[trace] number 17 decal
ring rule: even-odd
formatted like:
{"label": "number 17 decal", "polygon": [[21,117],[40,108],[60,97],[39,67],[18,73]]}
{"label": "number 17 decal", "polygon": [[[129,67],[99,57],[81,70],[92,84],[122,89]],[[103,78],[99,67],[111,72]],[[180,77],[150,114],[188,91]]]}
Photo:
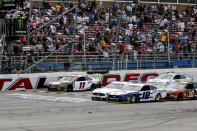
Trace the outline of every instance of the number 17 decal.
{"label": "number 17 decal", "polygon": [[84,89],[85,85],[85,82],[81,82],[79,88],[80,89]]}

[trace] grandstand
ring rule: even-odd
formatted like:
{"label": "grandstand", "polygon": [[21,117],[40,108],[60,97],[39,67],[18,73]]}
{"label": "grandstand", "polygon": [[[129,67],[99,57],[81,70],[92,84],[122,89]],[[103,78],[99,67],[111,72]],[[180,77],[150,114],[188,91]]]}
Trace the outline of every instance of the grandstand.
{"label": "grandstand", "polygon": [[151,68],[193,67],[197,67],[197,55],[196,51],[197,35],[197,9],[196,0],[114,0],[75,0],[24,0],[24,3],[16,5],[16,9],[5,9],[1,10],[0,21],[0,72],[5,73],[38,72],[43,71],[58,71],[63,70],[67,71],[80,70],[115,70],[128,69]]}

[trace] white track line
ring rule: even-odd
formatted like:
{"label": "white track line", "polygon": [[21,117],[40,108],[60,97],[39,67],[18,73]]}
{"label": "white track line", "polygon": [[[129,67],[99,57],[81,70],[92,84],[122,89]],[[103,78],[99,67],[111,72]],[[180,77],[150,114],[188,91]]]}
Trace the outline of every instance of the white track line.
{"label": "white track line", "polygon": [[59,101],[60,102],[71,102],[75,103],[86,102],[91,101],[90,99],[78,98],[62,97],[46,96],[41,95],[27,94],[16,93],[12,94],[7,94],[18,98],[28,99],[37,100],[38,100],[54,101],[55,102]]}

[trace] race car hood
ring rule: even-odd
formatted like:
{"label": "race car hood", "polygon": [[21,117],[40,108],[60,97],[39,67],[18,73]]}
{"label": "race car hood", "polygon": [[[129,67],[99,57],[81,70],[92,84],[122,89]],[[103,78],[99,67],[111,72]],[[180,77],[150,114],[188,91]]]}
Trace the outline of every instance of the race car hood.
{"label": "race car hood", "polygon": [[102,93],[107,94],[113,91],[121,91],[119,89],[115,89],[105,88],[98,88],[100,89],[96,89],[92,92],[95,93]]}
{"label": "race car hood", "polygon": [[178,90],[179,89],[165,89],[165,90],[167,93],[172,92],[174,92]]}
{"label": "race car hood", "polygon": [[110,92],[110,95],[125,95],[131,93],[136,93],[136,91],[132,91],[124,90],[118,90],[120,91],[116,91]]}

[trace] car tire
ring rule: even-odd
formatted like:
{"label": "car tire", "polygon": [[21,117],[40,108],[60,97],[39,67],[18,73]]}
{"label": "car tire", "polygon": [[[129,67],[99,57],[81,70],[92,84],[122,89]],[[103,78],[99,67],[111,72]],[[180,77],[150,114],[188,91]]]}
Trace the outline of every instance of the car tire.
{"label": "car tire", "polygon": [[179,93],[177,99],[178,101],[182,101],[183,99],[183,93]]}
{"label": "car tire", "polygon": [[161,99],[161,94],[157,94],[155,98],[156,103],[157,102],[160,102],[162,98]]}
{"label": "car tire", "polygon": [[73,92],[73,86],[72,85],[68,85],[67,88],[67,92]]}
{"label": "car tire", "polygon": [[47,90],[51,92],[53,91],[57,91],[57,90],[50,87],[48,87]]}
{"label": "car tire", "polygon": [[51,88],[49,87],[46,89],[49,91],[51,91]]}
{"label": "car tire", "polygon": [[130,103],[137,103],[137,96],[136,95],[132,95],[130,99]]}
{"label": "car tire", "polygon": [[96,90],[96,85],[94,84],[92,84],[90,89],[92,92],[95,88]]}
{"label": "car tire", "polygon": [[93,97],[90,98],[92,99],[90,100],[95,101]]}

